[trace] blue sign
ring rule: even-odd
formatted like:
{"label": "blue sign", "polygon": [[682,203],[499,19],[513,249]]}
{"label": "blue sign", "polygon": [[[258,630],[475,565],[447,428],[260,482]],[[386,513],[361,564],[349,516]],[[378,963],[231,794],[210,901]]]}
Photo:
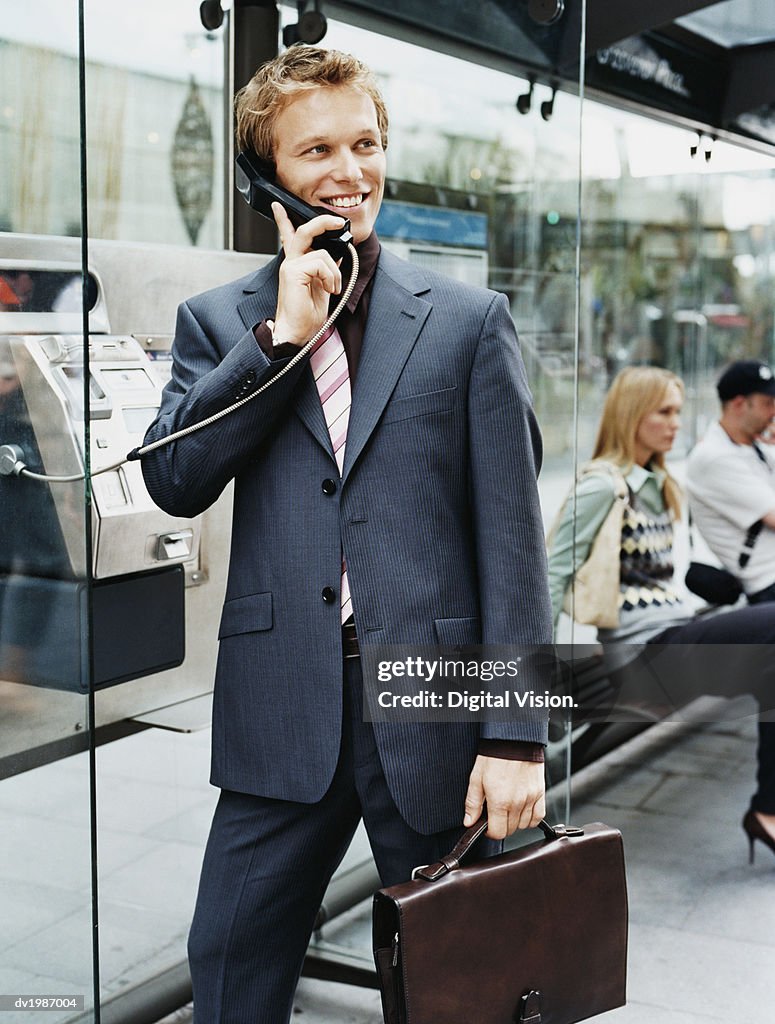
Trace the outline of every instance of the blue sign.
{"label": "blue sign", "polygon": [[468,211],[385,200],[378,216],[375,227],[379,236],[386,239],[434,243],[458,247],[487,249],[487,215]]}

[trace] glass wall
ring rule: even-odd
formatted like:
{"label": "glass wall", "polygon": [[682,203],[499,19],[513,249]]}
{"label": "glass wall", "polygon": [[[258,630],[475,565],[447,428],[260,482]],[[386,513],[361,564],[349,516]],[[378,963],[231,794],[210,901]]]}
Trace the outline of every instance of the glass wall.
{"label": "glass wall", "polygon": [[[199,3],[182,0],[126,4],[118,0],[86,1],[86,93],[90,260],[103,276],[112,333],[139,339],[151,358],[151,372],[162,385],[170,374],[169,352],[177,304],[196,292],[248,272],[248,263],[232,265],[225,248],[225,138],[230,126],[226,27],[206,32],[199,17]],[[185,571],[185,657],[178,667],[155,670],[95,693],[95,719],[99,737],[112,736],[96,750],[99,911],[100,992],[103,1005],[120,1018],[122,994],[186,963],[186,943],[204,847],[217,792],[209,784],[209,698],[214,672],[217,624],[225,577],[230,523],[228,505],[224,502],[200,524],[163,519],[149,529],[135,529],[141,545],[118,579],[126,579],[154,563],[159,536],[200,529],[199,548],[180,561]],[[154,513],[138,473],[124,477],[135,520]],[[158,637],[170,628],[166,610],[156,614],[140,632]],[[109,559],[126,538],[117,533],[99,541]],[[139,442],[153,414],[147,412],[136,436],[124,440],[119,456]],[[98,578],[119,572],[95,566]],[[144,550],[146,533],[152,538],[150,555]],[[97,500],[113,500],[101,490]]]}
{"label": "glass wall", "polygon": [[225,30],[206,31],[200,22],[198,4],[177,0],[159,5],[148,0],[129,5],[112,0],[86,4],[87,131],[89,175],[89,229],[91,237],[199,246],[218,249],[224,245],[224,136],[227,129],[225,88],[226,60]]}
{"label": "glass wall", "polygon": [[[103,1003],[185,959],[185,943],[215,791],[209,787],[209,712],[196,713],[166,732],[133,720],[142,713],[206,694],[212,684],[217,608],[223,587],[229,535],[226,507],[209,521],[213,536],[200,548],[197,523],[185,568],[188,662],[176,673],[165,653],[154,667],[119,666],[122,634],[129,658],[150,646],[110,605],[117,586],[131,586],[137,570],[158,569],[158,537],[174,531],[171,523],[149,525],[137,467],[83,479],[47,484],[0,473],[0,906],[2,910],[0,1009],[8,1020],[90,1021],[96,987]],[[203,251],[224,247],[225,34],[202,29],[196,4],[84,4],[86,111],[79,104],[78,4],[38,0],[25,6],[1,2],[0,36],[0,445],[19,445],[31,470],[77,477],[89,451],[93,470],[119,457],[141,440],[151,404],[166,379],[176,304],[190,294],[247,272],[247,262]],[[83,344],[81,305],[81,205],[85,198],[89,224],[90,345]],[[20,997],[67,996],[68,1002],[44,1018],[1,1002],[10,993]],[[81,197],[81,112],[86,122],[87,195]],[[98,616],[100,641],[90,645],[90,615]],[[122,608],[147,606],[148,594],[137,593]],[[128,559],[130,514],[139,548]],[[151,624],[169,629],[165,608]],[[112,685],[124,670],[133,677],[126,685]],[[133,376],[126,357],[143,368]],[[89,754],[92,733],[101,747]]]}
{"label": "glass wall", "polygon": [[[589,379],[601,372],[605,386],[622,366],[641,363],[665,366],[683,376],[694,398],[679,451],[687,451],[715,410],[712,386],[723,365],[735,358],[773,359],[773,266],[771,254],[775,197],[775,159],[718,141],[699,144],[694,133],[590,103],[585,110],[585,134],[597,161],[608,160],[608,174],[597,174],[585,161],[583,258],[582,263],[584,302],[581,377]],[[590,435],[585,427],[584,445]]]}
{"label": "glass wall", "polygon": [[[129,5],[113,0],[85,5],[89,229],[90,237],[222,248],[224,240],[225,31],[205,31],[198,17],[198,5],[181,0],[160,5],[147,0]],[[0,162],[9,168],[0,181],[0,230],[51,235],[78,235],[80,231],[79,193],[72,190],[68,168],[77,157],[79,144],[77,40],[68,32],[67,17],[71,4],[48,4],[40,0],[18,6],[3,0],[8,11],[0,30],[0,84],[4,101],[0,113]]]}
{"label": "glass wall", "polygon": [[[584,111],[583,208],[581,265],[577,422],[566,421],[558,433],[550,435],[549,466],[567,464],[577,443],[579,463],[590,457],[604,393],[620,368],[635,364],[663,366],[682,376],[687,390],[681,429],[670,456],[671,472],[682,481],[686,455],[719,411],[714,384],[725,364],[739,358],[775,359],[775,327],[775,158],[722,141],[698,140],[698,134],[588,101]],[[676,535],[677,577],[682,578],[688,559],[688,530],[679,525]],[[593,633],[563,620],[561,638],[589,639]],[[554,230],[547,220],[541,227],[549,247]],[[561,486],[552,498],[555,509],[566,493]]]}
{"label": "glass wall", "polygon": [[[330,18],[324,45],[354,51],[377,71],[391,115],[387,194],[377,230],[385,246],[418,264],[507,293],[518,331],[545,443],[540,487],[545,521],[550,524],[591,448],[603,395],[618,369],[635,362],[669,366],[686,379],[689,401],[672,466],[680,479],[685,454],[715,413],[714,378],[727,359],[748,355],[775,360],[775,160],[719,141],[708,158],[696,134],[537,83],[469,61]],[[185,960],[185,942],[215,791],[208,786],[207,699],[228,544],[228,504],[202,525],[202,550],[184,566],[188,647],[184,664],[94,694],[101,745],[96,752],[97,829],[91,815],[88,629],[93,559],[89,494],[81,480],[47,486],[9,473],[0,477],[0,900],[2,911],[0,994],[82,996],[87,1020],[97,969],[92,953],[92,899],[99,893],[99,989],[104,1002]],[[58,0],[0,1],[0,268],[0,444],[20,445],[31,470],[77,475],[87,442],[105,441],[105,394],[86,384],[102,334],[145,346],[159,380],[164,380],[177,301],[249,271],[261,257],[224,252],[227,114],[226,29],[206,32],[198,19],[198,2],[85,2],[86,144],[90,266],[103,278],[105,306],[92,311],[92,356],[81,340],[78,3]],[[554,787],[549,816],[566,820],[571,730],[561,718],[553,721],[548,774]],[[93,480],[96,499],[122,502],[132,482],[120,476]],[[26,262],[33,254],[71,278],[40,281]],[[592,635],[563,618],[559,638],[585,642]],[[92,836],[96,838],[99,889],[92,882]],[[281,8],[285,25],[298,17],[295,3]],[[72,1010],[46,1015],[46,1021],[73,1019]],[[50,402],[52,372],[62,402]],[[35,1019],[12,1008],[7,1021]],[[54,319],[15,321],[27,312]]]}
{"label": "glass wall", "polygon": [[[82,353],[82,267],[78,250],[47,272],[32,264],[22,248],[0,233],[0,444],[16,446],[6,452],[4,473],[0,477],[0,909],[0,1011],[7,1022],[91,1020],[96,974],[93,946],[92,841],[88,632],[88,498],[83,477],[85,418],[83,359],[70,380],[71,404],[50,404],[50,386],[52,330],[66,332]],[[7,5],[0,23],[0,223],[4,231],[80,233],[80,208],[78,53],[78,3],[64,2]],[[58,45],[21,44],[12,34],[29,15],[49,28]],[[19,468],[17,459],[31,472],[70,475],[71,481],[51,485],[7,470]]]}

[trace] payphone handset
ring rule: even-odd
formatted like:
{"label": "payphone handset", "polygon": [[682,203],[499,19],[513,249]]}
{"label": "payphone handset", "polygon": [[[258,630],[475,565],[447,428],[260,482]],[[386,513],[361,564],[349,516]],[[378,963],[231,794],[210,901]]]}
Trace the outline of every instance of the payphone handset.
{"label": "payphone handset", "polygon": [[[114,471],[128,462],[135,461],[155,450],[212,424],[240,408],[265,391],[307,356],[323,336],[327,333],[346,304],[354,288],[359,273],[359,260],[352,238],[349,220],[344,218],[343,228],[324,232],[315,238],[312,248],[325,248],[337,260],[350,253],[352,263],[350,278],[335,308],[321,327],[277,373],[249,395],[202,421],[168,435],[147,445],[135,448],[119,461],[92,471],[91,476]],[[271,204],[276,201],[282,204],[295,227],[330,211],[320,207],[313,207],[282,187],[273,180],[273,171],[250,150],[237,155],[235,177],[237,188],[252,208],[272,220]],[[27,468],[22,450],[16,444],[1,444],[0,449],[0,475],[15,475],[48,482],[71,482],[85,478],[85,474],[56,476],[34,473]]]}
{"label": "payphone handset", "polygon": [[[312,206],[282,187],[276,182],[273,168],[260,159],[254,151],[248,150],[240,153],[236,159],[235,183],[238,190],[252,208],[270,220],[274,220],[271,207],[272,202],[279,202],[284,208],[295,229],[320,215],[330,214],[331,210]],[[349,220],[345,219],[342,229],[329,230],[315,237],[312,243],[312,249],[326,249],[334,259],[341,259],[348,254],[348,244],[352,242]]]}
{"label": "payphone handset", "polygon": [[[350,230],[350,221],[343,218],[344,224],[341,229],[325,231],[314,239],[312,248],[326,248],[336,260],[350,253],[352,261],[350,279],[335,309],[319,329],[281,370],[248,396],[202,421],[128,453],[127,460],[133,461],[156,449],[213,423],[255,398],[278,380],[302,359],[307,356],[322,337],[328,332],[348,300],[357,280],[359,268],[359,261]],[[276,201],[282,204],[295,227],[330,211],[320,207],[313,207],[282,187],[273,180],[273,170],[248,149],[236,157],[236,184],[239,191],[253,209],[272,220],[271,203]]]}

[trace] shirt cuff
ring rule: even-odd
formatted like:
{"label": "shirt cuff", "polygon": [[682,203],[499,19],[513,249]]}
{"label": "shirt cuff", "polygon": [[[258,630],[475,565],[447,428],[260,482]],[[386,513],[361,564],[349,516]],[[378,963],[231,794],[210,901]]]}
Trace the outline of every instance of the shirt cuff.
{"label": "shirt cuff", "polygon": [[529,741],[522,741],[502,739],[480,739],[478,745],[478,753],[483,756],[493,757],[510,760],[526,761],[537,763],[544,763],[545,759],[544,752],[544,746],[540,743]]}
{"label": "shirt cuff", "polygon": [[274,345],[271,330],[266,320],[263,320],[253,328],[254,338],[268,359],[273,361],[290,358],[299,351],[299,347],[289,342]]}

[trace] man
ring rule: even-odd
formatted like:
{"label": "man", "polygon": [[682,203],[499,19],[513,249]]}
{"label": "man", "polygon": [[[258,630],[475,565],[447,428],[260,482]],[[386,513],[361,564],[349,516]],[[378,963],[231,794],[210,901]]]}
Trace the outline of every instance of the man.
{"label": "man", "polygon": [[[322,326],[347,274],[325,251],[311,249],[313,237],[350,219],[362,271],[333,336],[263,393],[214,425],[156,451],[142,462],[149,491],[162,508],[197,515],[235,480],[232,552],[214,696],[212,782],[222,790],[207,849],[189,947],[197,1024],[284,1024],[290,1017],[294,989],[318,906],[362,815],[384,884],[408,879],[412,866],[438,859],[487,803],[491,840],[537,823],[544,812],[542,750],[547,722],[536,718],[496,723],[364,723],[359,645],[541,644],[552,640],[542,530],[535,481],[541,446],[506,298],[427,273],[382,251],[373,229],[384,191],[387,113],[371,73],[352,57],[311,47],[294,47],[260,69],[236,100],[238,143],[272,166],[280,185],[330,212],[295,230],[279,205],[274,208],[284,254],[254,275],[187,301],[179,310],[172,379],[146,442],[195,423],[257,390]],[[330,341],[340,404],[334,424],[318,363]]]}
{"label": "man", "polygon": [[687,481],[693,518],[708,545],[726,570],[739,579],[750,604],[775,600],[775,467],[769,431],[775,412],[775,378],[769,366],[759,361],[745,360],[732,363],[719,378],[717,389],[722,405],[721,419],[712,425],[689,456]]}

